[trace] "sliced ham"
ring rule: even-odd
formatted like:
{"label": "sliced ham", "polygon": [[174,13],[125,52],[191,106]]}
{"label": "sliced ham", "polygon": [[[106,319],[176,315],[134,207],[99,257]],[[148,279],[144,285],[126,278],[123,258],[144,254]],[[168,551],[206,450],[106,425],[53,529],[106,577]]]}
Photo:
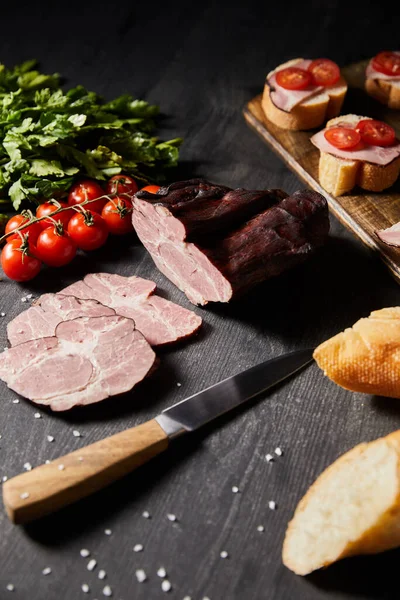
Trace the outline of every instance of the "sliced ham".
{"label": "sliced ham", "polygon": [[174,343],[191,336],[201,327],[202,319],[193,312],[154,294],[157,286],[154,282],[134,276],[126,277],[114,274],[100,273],[87,275],[84,279],[73,284],[59,292],[64,295],[71,295],[83,299],[94,299],[104,305],[114,309],[117,314],[133,319],[138,330],[142,332],[147,341],[153,346],[159,346]]}
{"label": "sliced ham", "polygon": [[238,189],[221,193],[221,187],[204,180],[195,179],[184,182],[178,182],[159,190],[155,195],[142,190],[134,196],[132,220],[138,236],[151,255],[158,268],[195,304],[203,305],[209,302],[228,302],[233,296],[242,294],[259,283],[305,260],[326,238],[329,228],[327,202],[320,194],[307,190],[289,196],[281,190],[254,191]]}
{"label": "sliced ham", "polygon": [[45,294],[38,299],[33,306],[23,312],[10,322],[7,327],[7,333],[9,341],[12,346],[31,340],[45,337],[54,336],[57,325],[63,321],[74,319],[78,317],[85,316],[91,317],[115,315],[115,311],[111,308],[104,306],[95,300],[85,300],[79,299],[73,296],[65,296],[61,294]]}
{"label": "sliced ham", "polygon": [[388,147],[366,146],[360,150],[342,150],[335,147],[326,140],[324,133],[326,130],[324,129],[313,135],[310,139],[313,144],[322,152],[328,153],[340,158],[347,160],[359,160],[383,166],[388,164],[400,156],[400,142],[396,142],[396,144]]}
{"label": "sliced ham", "polygon": [[379,239],[386,244],[391,246],[400,247],[400,221],[392,226],[386,229],[378,230],[375,232]]}
{"label": "sliced ham", "polygon": [[116,315],[113,316],[82,317],[57,324],[54,336],[28,341],[17,345],[0,354],[0,378],[14,391],[38,404],[46,405],[55,411],[66,410],[78,405],[86,405],[98,402],[108,397],[129,391],[148,374],[155,364],[155,354],[141,333],[135,329],[135,323],[130,319]]}
{"label": "sliced ham", "polygon": [[[307,99],[321,92],[324,88],[321,86],[311,85],[303,90],[288,90],[279,85],[276,80],[276,73],[281,69],[277,69],[271,76],[267,78],[267,84],[270,86],[271,90],[270,96],[272,101],[276,107],[286,112],[290,112],[295,106],[303,102]],[[306,70],[312,61],[310,60],[302,60],[297,63],[292,65],[294,67]]]}
{"label": "sliced ham", "polygon": [[[388,81],[400,82],[400,74],[398,75],[387,75],[378,71],[375,70],[372,65],[372,60],[371,60],[368,65],[366,69],[366,77],[369,79],[378,79]],[[400,56],[400,52],[395,50],[394,54],[396,54]]]}

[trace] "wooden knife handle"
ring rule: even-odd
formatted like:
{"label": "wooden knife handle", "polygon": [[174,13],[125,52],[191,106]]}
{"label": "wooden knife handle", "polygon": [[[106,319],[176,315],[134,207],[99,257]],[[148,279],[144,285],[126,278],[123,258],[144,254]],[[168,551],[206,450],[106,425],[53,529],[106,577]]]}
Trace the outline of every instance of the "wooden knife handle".
{"label": "wooden knife handle", "polygon": [[92,444],[13,478],[3,484],[3,500],[9,518],[16,524],[25,523],[44,516],[91,494],[129,473],[166,449],[169,443],[168,436],[155,419]]}

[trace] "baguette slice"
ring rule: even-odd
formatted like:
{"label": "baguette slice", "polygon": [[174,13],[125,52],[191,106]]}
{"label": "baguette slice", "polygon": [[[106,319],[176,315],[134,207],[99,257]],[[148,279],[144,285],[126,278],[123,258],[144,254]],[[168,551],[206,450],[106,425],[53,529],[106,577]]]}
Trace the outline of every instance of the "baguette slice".
{"label": "baguette slice", "polygon": [[[342,76],[339,81],[334,85],[307,99],[293,108],[290,112],[286,112],[275,106],[271,99],[269,84],[265,84],[262,100],[262,108],[267,118],[276,125],[282,128],[290,130],[305,130],[320,127],[326,120],[339,114],[347,91],[347,84]],[[281,65],[267,75],[267,79],[274,73],[287,67],[294,66],[303,60],[302,58],[296,58]]]}
{"label": "baguette slice", "polygon": [[[385,165],[379,165],[358,160],[343,159],[321,151],[319,163],[319,180],[323,188],[328,192],[335,196],[339,196],[349,192],[357,185],[364,189],[369,191],[378,192],[388,188],[397,180],[400,172],[400,157]],[[329,120],[325,127],[332,127],[340,124],[347,123],[352,126],[357,124],[362,119],[370,118],[349,114]]]}
{"label": "baguette slice", "polygon": [[321,344],[314,350],[314,358],[319,366],[329,378],[342,387],[353,391],[392,397],[400,399],[400,307],[393,307],[375,311],[367,318],[362,318],[349,328]]}
{"label": "baguette slice", "polygon": [[387,105],[390,108],[400,110],[400,81],[393,81],[378,79],[367,78],[365,82],[365,88],[367,93],[382,103]]}
{"label": "baguette slice", "polygon": [[400,546],[400,430],[389,435],[371,442],[358,445],[339,458],[320,475],[297,506],[293,518],[288,526],[283,547],[283,563],[296,574],[306,575],[317,569],[327,566],[343,558],[355,555],[377,553]]}

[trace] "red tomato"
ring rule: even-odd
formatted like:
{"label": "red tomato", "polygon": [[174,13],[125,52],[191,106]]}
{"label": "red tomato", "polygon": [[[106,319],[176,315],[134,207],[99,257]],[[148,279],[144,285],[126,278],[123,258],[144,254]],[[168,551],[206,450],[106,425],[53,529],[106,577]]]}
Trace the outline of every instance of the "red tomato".
{"label": "red tomato", "polygon": [[390,51],[381,52],[372,59],[372,67],[377,71],[389,75],[396,76],[400,75],[400,55]]}
{"label": "red tomato", "polygon": [[80,212],[73,216],[68,225],[68,233],[79,248],[86,251],[94,250],[102,246],[106,242],[108,235],[107,225],[103,218],[98,213],[87,210],[84,213]]}
{"label": "red tomato", "polygon": [[160,186],[156,185],[147,185],[140,190],[142,191],[146,191],[150,193],[154,193],[154,194],[158,192],[160,188]]}
{"label": "red tomato", "polygon": [[321,58],[312,61],[308,67],[308,71],[312,74],[313,82],[318,86],[331,86],[335,84],[340,78],[340,69],[338,65],[330,59]]}
{"label": "red tomato", "polygon": [[[94,200],[104,195],[104,191],[96,181],[87,179],[89,180],[83,180],[73,185],[69,192],[68,203],[71,206],[78,204],[80,204],[86,200]],[[88,210],[101,213],[102,209],[107,201],[106,199],[102,199],[92,203],[85,205]]]}
{"label": "red tomato", "polygon": [[334,127],[330,128],[325,131],[324,136],[327,140],[330,143],[334,146],[339,149],[351,149],[355,147],[360,143],[361,139],[359,132],[355,129],[348,127],[341,126],[343,127]]}
{"label": "red tomato", "polygon": [[276,80],[279,85],[284,88],[290,90],[302,90],[308,87],[312,82],[312,76],[310,72],[296,67],[289,67],[276,72]]}
{"label": "red tomato", "polygon": [[106,190],[108,194],[128,194],[132,195],[136,193],[139,189],[137,184],[135,180],[130,176],[121,174],[111,177],[106,186]]}
{"label": "red tomato", "polygon": [[77,248],[75,243],[69,234],[65,232],[63,227],[50,226],[42,231],[38,238],[36,246],[36,256],[49,266],[54,267],[61,267],[71,262],[75,256]]}
{"label": "red tomato", "polygon": [[33,245],[19,238],[9,241],[3,248],[1,256],[1,266],[6,276],[15,281],[22,282],[33,279],[39,272],[41,268],[41,261],[34,256],[34,249]]}
{"label": "red tomato", "polygon": [[[36,217],[39,218],[44,217],[50,215],[54,212],[60,208],[67,208],[69,205],[65,202],[61,202],[61,201],[56,204],[51,201],[44,203],[39,205],[36,211]],[[67,226],[70,219],[76,213],[72,209],[64,212],[60,212],[53,217],[56,222],[61,222],[64,227]],[[51,226],[54,226],[54,222],[49,219],[45,219],[39,222],[41,229],[45,229]]]}
{"label": "red tomato", "polygon": [[[14,216],[10,218],[6,225],[5,230],[6,234],[11,232],[21,226],[29,222],[32,219],[29,215],[21,213]],[[24,236],[29,233],[29,242],[34,245],[41,231],[41,228],[39,223],[36,221],[19,231]],[[14,235],[10,235],[7,239],[8,242],[15,239],[21,240],[21,237],[19,233],[15,233]]]}
{"label": "red tomato", "polygon": [[105,205],[102,211],[102,216],[106,223],[110,233],[117,235],[123,235],[129,233],[133,230],[132,219],[131,212],[132,214],[132,203],[128,200],[117,196]]}
{"label": "red tomato", "polygon": [[367,144],[386,147],[391,145],[395,142],[396,138],[395,130],[389,125],[382,121],[370,119],[364,119],[359,122],[356,128],[360,135],[363,142]]}

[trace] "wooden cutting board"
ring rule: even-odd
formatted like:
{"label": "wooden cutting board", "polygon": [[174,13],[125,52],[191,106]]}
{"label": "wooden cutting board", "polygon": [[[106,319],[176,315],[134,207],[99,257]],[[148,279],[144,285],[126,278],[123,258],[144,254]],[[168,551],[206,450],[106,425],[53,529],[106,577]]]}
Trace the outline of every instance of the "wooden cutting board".
{"label": "wooden cutting board", "polygon": [[[395,278],[400,284],[400,250],[384,245],[375,234],[375,230],[389,227],[400,220],[400,177],[394,186],[380,193],[370,193],[358,188],[352,194],[336,197],[327,193],[319,184],[318,175],[319,152],[309,140],[315,131],[299,132],[287,131],[276,126],[266,118],[261,107],[261,93],[247,103],[243,111],[246,121],[262,138],[308,186],[324,195],[333,214],[366,245],[380,256]],[[393,126],[400,138],[400,111],[391,110],[369,97],[364,90],[364,73],[368,61],[362,61],[343,68],[342,72],[348,83],[349,87],[342,111],[343,114],[352,113],[384,120]]]}

